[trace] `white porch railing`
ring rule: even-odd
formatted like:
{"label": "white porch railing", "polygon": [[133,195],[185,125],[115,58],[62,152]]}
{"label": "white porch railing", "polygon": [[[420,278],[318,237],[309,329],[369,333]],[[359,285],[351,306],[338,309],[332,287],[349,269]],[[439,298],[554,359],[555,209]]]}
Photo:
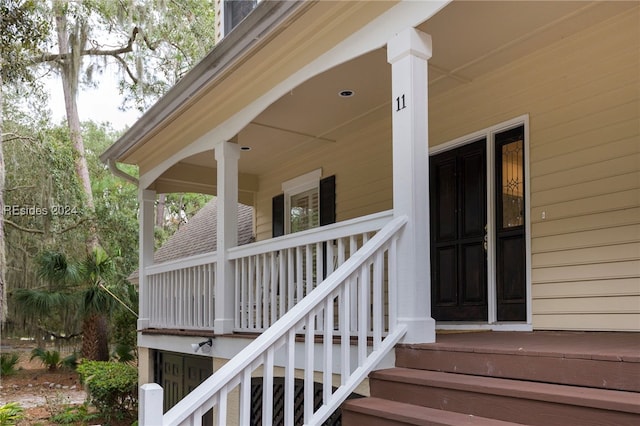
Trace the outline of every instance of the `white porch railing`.
{"label": "white porch railing", "polygon": [[212,330],[214,322],[214,293],[216,278],[216,253],[206,253],[175,261],[167,262],[150,266],[146,268],[149,303],[149,310],[148,315],[150,327],[159,328],[201,329]]}
{"label": "white porch railing", "polygon": [[[229,250],[229,258],[235,262],[236,271],[235,318],[235,331],[261,332],[265,330],[342,264],[391,219],[393,212],[387,211],[315,229],[239,247]],[[214,292],[216,280],[216,251],[173,261],[151,265],[146,268],[147,280],[148,313],[142,313],[145,318],[149,318],[149,327],[171,329],[212,330],[214,318]],[[320,320],[316,326],[316,330],[322,330],[323,325]],[[357,296],[354,289],[351,297]]]}
{"label": "white porch railing", "polygon": [[[214,407],[217,425],[228,425],[231,408],[230,393],[238,389],[237,405],[239,425],[249,424],[251,401],[251,378],[254,371],[262,366],[263,389],[273,389],[274,365],[284,365],[285,394],[284,409],[284,424],[294,425],[294,380],[296,359],[303,359],[301,367],[304,380],[304,425],[318,425],[327,419],[364,378],[393,347],[406,332],[406,326],[397,324],[394,303],[396,299],[396,275],[395,248],[399,233],[407,218],[401,217],[391,221],[321,283],[236,356],[161,417],[162,407],[162,393],[157,385],[144,385],[141,389],[140,426],[160,425],[201,425],[203,414]],[[273,424],[273,392],[265,391],[262,396],[262,413],[263,425]],[[313,407],[314,371],[322,371],[323,397],[320,407]],[[320,321],[324,324],[323,338],[316,340],[315,325]],[[340,373],[339,387],[332,389],[334,365]],[[352,363],[349,355],[352,343],[356,346],[357,356]],[[340,356],[333,358],[333,346],[338,344]],[[385,282],[389,283],[389,292],[383,292]],[[354,288],[357,294],[356,298],[351,298]],[[295,343],[298,336],[302,349]],[[353,322],[351,311],[357,313]],[[389,327],[385,330],[387,314]],[[353,331],[358,338],[351,339]]]}
{"label": "white porch railing", "polygon": [[[229,250],[229,259],[235,260],[236,304],[235,327],[236,331],[260,332],[265,330],[279,319],[299,301],[342,264],[364,244],[392,218],[392,210],[338,223]],[[316,330],[322,330],[323,326],[321,318],[316,325]],[[355,297],[355,290],[351,297]]]}

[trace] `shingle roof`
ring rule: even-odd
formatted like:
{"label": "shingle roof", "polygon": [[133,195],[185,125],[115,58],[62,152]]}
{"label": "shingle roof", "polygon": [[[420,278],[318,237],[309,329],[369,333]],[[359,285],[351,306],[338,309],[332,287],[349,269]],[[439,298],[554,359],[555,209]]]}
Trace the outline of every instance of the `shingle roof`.
{"label": "shingle roof", "polygon": [[[185,224],[168,239],[154,254],[154,263],[160,263],[204,253],[216,251],[217,245],[217,204],[214,198],[203,207]],[[253,228],[253,207],[238,203],[238,245],[243,245],[254,241]],[[129,280],[137,281],[138,277],[137,269],[129,276]]]}
{"label": "shingle roof", "polygon": [[[172,235],[166,243],[154,253],[154,262],[159,263],[213,251],[217,249],[217,205],[214,198],[210,201],[176,232]],[[239,203],[238,208],[238,245],[246,244],[253,241],[253,208]]]}

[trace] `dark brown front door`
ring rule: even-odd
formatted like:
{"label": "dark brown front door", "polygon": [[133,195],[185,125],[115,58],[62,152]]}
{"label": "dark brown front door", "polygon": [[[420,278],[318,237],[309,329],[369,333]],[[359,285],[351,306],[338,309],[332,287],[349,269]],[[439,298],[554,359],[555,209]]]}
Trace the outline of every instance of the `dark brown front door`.
{"label": "dark brown front door", "polygon": [[432,317],[439,321],[487,321],[487,262],[485,237],[487,220],[486,153],[486,140],[482,139],[458,148],[430,157],[430,192]]}

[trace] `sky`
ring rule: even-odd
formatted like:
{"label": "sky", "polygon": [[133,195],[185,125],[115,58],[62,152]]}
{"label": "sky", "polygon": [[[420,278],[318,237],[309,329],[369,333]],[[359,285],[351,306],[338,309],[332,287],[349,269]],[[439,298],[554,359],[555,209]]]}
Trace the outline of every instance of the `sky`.
{"label": "sky", "polygon": [[[123,112],[119,108],[122,102],[118,90],[116,74],[107,70],[99,77],[99,83],[97,88],[89,88],[81,87],[78,99],[78,107],[81,122],[91,120],[98,123],[109,122],[114,130],[120,130],[131,126],[142,114],[134,110]],[[52,77],[48,80],[47,85],[50,95],[50,107],[53,113],[53,118],[54,122],[58,122],[66,117],[65,112],[62,85],[58,77]]]}

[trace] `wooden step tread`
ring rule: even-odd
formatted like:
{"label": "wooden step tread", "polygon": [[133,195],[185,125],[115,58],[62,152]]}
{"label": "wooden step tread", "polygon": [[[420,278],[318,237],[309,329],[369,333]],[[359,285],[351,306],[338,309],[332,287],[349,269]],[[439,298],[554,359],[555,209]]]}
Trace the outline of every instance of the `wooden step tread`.
{"label": "wooden step tread", "polygon": [[[377,420],[367,420],[368,426],[399,424],[426,426],[469,425],[478,426],[502,426],[517,425],[517,423],[503,421],[425,407],[377,398],[376,397],[354,399],[346,402],[343,406],[343,424],[361,424],[363,418],[352,413],[375,417]],[[349,422],[350,415],[355,422]]]}
{"label": "wooden step tread", "polygon": [[[437,343],[426,344],[400,345],[396,346],[396,366],[399,367],[520,380],[636,392],[640,392],[640,339],[636,334],[633,340],[628,333],[609,334],[565,335],[512,334],[506,337],[496,333],[470,333],[470,335],[439,336]],[[608,352],[604,347],[604,343],[610,343],[612,347]],[[595,348],[589,353],[587,345],[592,344]],[[567,337],[568,343],[562,345],[562,337]]]}
{"label": "wooden step tread", "polygon": [[402,368],[398,368],[375,371],[370,375],[371,395],[379,396],[375,390],[385,386],[381,382],[393,382],[478,393],[570,405],[587,407],[624,412],[635,414],[640,414],[640,393],[612,390],[543,383],[479,376]]}

